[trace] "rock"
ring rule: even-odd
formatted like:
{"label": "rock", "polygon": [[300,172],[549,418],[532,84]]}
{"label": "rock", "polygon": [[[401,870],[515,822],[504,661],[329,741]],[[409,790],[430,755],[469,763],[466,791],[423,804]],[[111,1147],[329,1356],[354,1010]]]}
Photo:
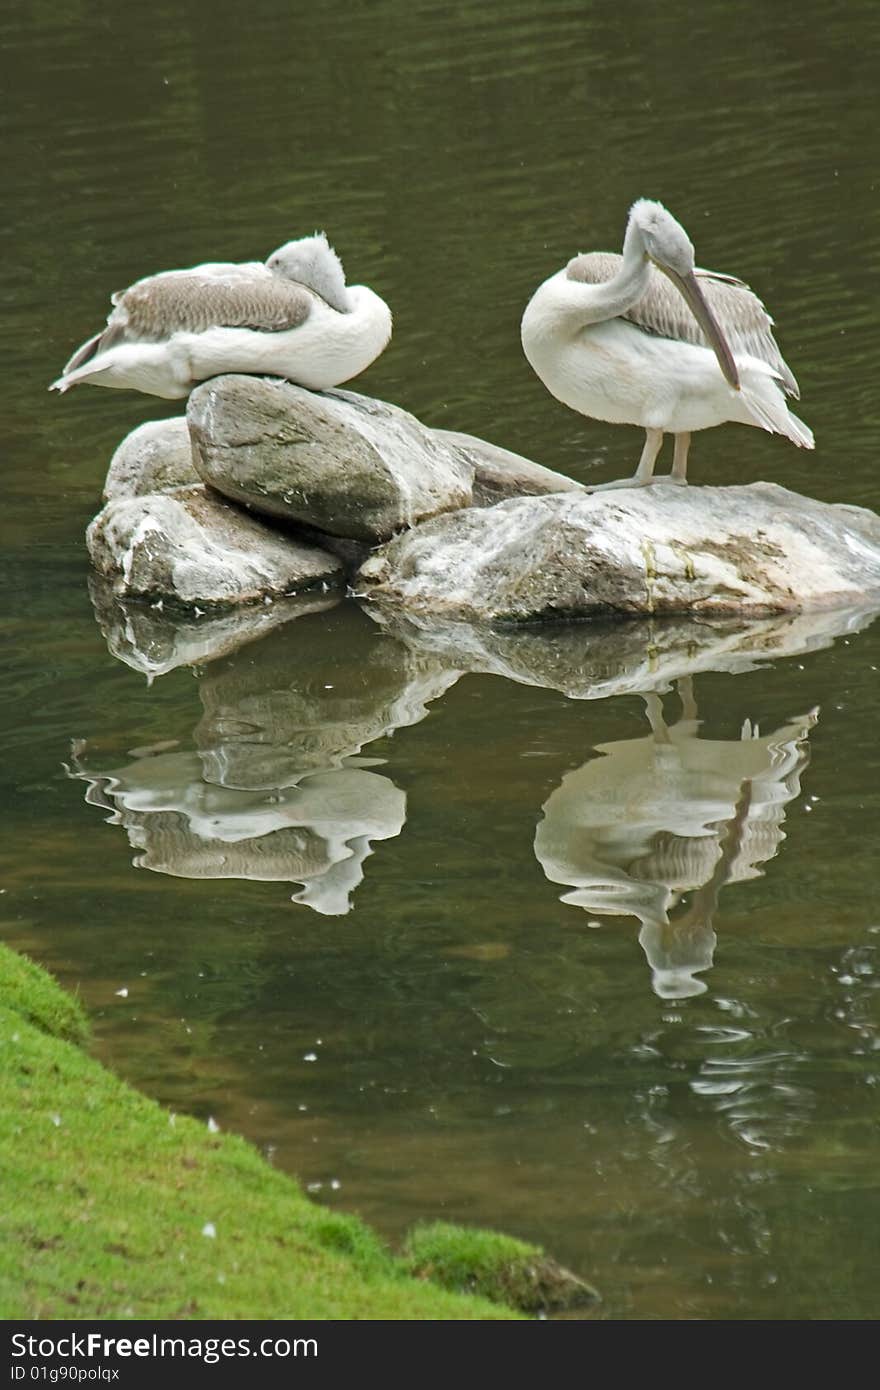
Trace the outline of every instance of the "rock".
{"label": "rock", "polygon": [[195,467],[205,482],[249,509],[336,535],[374,543],[427,518],[470,504],[473,470],[461,453],[435,438],[434,433],[399,408],[343,390],[317,394],[282,380],[226,375],[202,384],[190,396],[187,414],[193,442]]}
{"label": "rock", "polygon": [[513,497],[527,495],[542,495],[560,492],[585,492],[584,485],[515,453],[475,436],[460,432],[434,429],[434,437],[464,453],[474,470],[473,506],[488,506]]}
{"label": "rock", "polygon": [[89,591],[97,620],[111,655],[151,680],[181,666],[204,666],[264,637],[269,631],[313,612],[326,610],[340,603],[341,594],[316,590],[263,603],[199,615],[165,608],[161,601],[148,605],[136,600],[124,600],[115,595],[111,581],[94,574],[89,577]]}
{"label": "rock", "polygon": [[325,552],[277,534],[198,485],[168,492],[115,500],[108,503],[89,526],[86,538],[91,560],[99,573],[112,578],[115,595],[166,601],[186,607],[217,607],[270,599],[341,580],[340,562]]}
{"label": "rock", "polygon": [[371,553],[373,545],[367,541],[335,536],[304,524],[297,524],[292,528],[297,539],[326,551],[338,559],[346,576],[353,577]]}
{"label": "rock", "polygon": [[402,1254],[410,1273],[418,1278],[428,1278],[442,1287],[461,1292],[467,1292],[529,1312],[569,1309],[602,1301],[595,1288],[547,1255],[542,1248],[496,1232],[453,1225],[444,1221],[417,1224],[408,1235]]}
{"label": "rock", "polygon": [[880,596],[880,518],[866,509],[821,503],[766,482],[733,488],[656,486],[599,493],[518,498],[484,510],[470,509],[429,521],[390,542],[365,562],[358,575],[358,591],[417,613],[458,618],[477,623],[531,623],[543,620],[682,613],[746,616],[866,604]]}
{"label": "rock", "polygon": [[193,465],[191,440],[185,416],[144,423],[129,433],[114,452],[106,478],[103,496],[105,501],[163,491],[201,482]]}

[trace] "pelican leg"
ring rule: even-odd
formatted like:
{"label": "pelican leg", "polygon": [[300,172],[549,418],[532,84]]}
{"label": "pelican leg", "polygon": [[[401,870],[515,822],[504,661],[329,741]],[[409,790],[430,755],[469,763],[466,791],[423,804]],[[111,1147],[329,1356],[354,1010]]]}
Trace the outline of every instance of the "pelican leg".
{"label": "pelican leg", "polygon": [[698,708],[693,688],[693,675],[680,677],[676,682],[676,687],[682,707],[682,719],[689,722],[698,720]]}
{"label": "pelican leg", "polygon": [[652,482],[655,463],[663,442],[663,430],[647,428],[645,444],[633,480],[633,486],[646,485]]}
{"label": "pelican leg", "polygon": [[674,437],[674,449],[672,469],[670,475],[670,481],[683,485],[688,484],[686,475],[688,454],[691,438],[689,431],[684,433],[676,433]]}
{"label": "pelican leg", "polygon": [[662,699],[655,693],[648,693],[642,695],[645,705],[646,713],[652,732],[654,741],[659,744],[669,744],[671,740],[668,727],[665,721]]}
{"label": "pelican leg", "polygon": [[655,463],[663,442],[663,430],[646,427],[646,441],[635,474],[630,478],[586,487],[585,491],[591,493],[607,490],[614,490],[622,488],[644,486],[655,482],[653,474]]}

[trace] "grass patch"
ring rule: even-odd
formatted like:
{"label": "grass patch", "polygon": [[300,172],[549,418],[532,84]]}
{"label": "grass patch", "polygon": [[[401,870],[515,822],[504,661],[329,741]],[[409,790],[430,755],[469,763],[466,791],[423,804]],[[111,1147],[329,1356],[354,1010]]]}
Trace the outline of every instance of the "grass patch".
{"label": "grass patch", "polygon": [[235,1136],[212,1133],[196,1120],[171,1114],[124,1084],[76,1046],[88,1033],[82,1010],[38,967],[0,946],[0,1107],[5,1118],[0,1133],[0,1316],[4,1319],[475,1319],[517,1317],[514,1311],[413,1279],[403,1261],[393,1259],[373,1233],[357,1218],[323,1209],[310,1201],[292,1179],[270,1167],[250,1145]]}
{"label": "grass patch", "polygon": [[0,944],[0,1008],[19,1014],[22,1019],[54,1037],[81,1044],[87,1042],[89,1035],[88,1021],[79,1001],[62,990],[47,972],[26,957]]}
{"label": "grass patch", "polygon": [[528,1312],[562,1310],[600,1301],[597,1291],[546,1255],[541,1248],[499,1233],[438,1222],[416,1226],[409,1234],[403,1254],[409,1269],[417,1277],[432,1279],[451,1291],[476,1294],[498,1303],[514,1306]]}

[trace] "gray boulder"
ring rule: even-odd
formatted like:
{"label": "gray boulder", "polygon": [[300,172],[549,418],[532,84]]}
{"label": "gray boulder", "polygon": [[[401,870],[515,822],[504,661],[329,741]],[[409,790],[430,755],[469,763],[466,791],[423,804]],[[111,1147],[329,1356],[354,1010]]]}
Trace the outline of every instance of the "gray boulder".
{"label": "gray boulder", "polygon": [[191,440],[185,416],[143,423],[128,434],[113,454],[106,478],[103,496],[105,501],[164,491],[181,486],[200,483],[193,464]]}
{"label": "gray boulder", "polygon": [[532,461],[524,456],[482,439],[462,432],[434,429],[434,437],[462,453],[474,469],[473,506],[487,506],[517,496],[550,494],[560,492],[586,492],[584,485]]}
{"label": "gray boulder", "polygon": [[473,470],[463,455],[399,408],[343,390],[317,394],[283,380],[227,375],[205,382],[190,395],[187,414],[193,443],[195,467],[203,480],[221,493],[255,511],[293,523],[302,523],[333,535],[375,543],[425,519],[470,504]]}
{"label": "gray boulder", "polygon": [[86,539],[91,561],[100,574],[111,578],[115,595],[166,601],[186,607],[221,607],[274,598],[312,588],[341,582],[341,562],[325,552],[275,533],[198,485],[167,492],[110,501],[88,527]]}
{"label": "gray boulder", "polygon": [[880,595],[880,518],[866,509],[821,503],[768,483],[731,488],[656,486],[599,493],[518,498],[484,510],[471,509],[429,521],[391,541],[362,565],[356,585],[359,595],[377,598],[408,611],[486,623],[530,623],[542,620],[681,613],[748,616],[868,604]]}

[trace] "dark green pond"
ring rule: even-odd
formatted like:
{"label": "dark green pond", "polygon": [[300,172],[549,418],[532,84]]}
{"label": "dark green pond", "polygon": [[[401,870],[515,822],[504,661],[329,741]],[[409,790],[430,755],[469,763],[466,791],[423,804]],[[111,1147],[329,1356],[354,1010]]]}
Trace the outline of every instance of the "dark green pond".
{"label": "dark green pond", "polygon": [[[771,306],[817,452],[731,425],[696,437],[689,476],[697,483],[769,479],[825,499],[880,508],[876,59],[880,13],[873,3],[463,4],[401,3],[108,6],[28,0],[0,17],[6,215],[0,344],[4,382],[2,924],[3,938],[48,965],[93,1013],[99,1056],[153,1097],[246,1135],[329,1204],[361,1212],[392,1241],[414,1220],[437,1217],[494,1226],[537,1240],[602,1290],[601,1317],[635,1318],[876,1318],[880,1209],[880,911],[877,900],[879,626],[867,612],[733,630],[590,627],[473,641],[465,634],[400,634],[348,603],[271,623],[216,658],[217,629],[173,631],[149,614],[93,607],[83,540],[113,448],[136,423],[174,413],[168,403],[115,391],[45,392],[73,347],[103,321],[109,293],[142,274],[210,259],[260,259],[284,239],[325,227],[350,274],[386,296],[396,316],[393,345],[356,385],[438,425],[477,433],[585,480],[631,473],[641,446],[639,431],[585,422],[553,401],[528,369],[518,343],[518,319],[533,288],[577,250],[617,247],[634,197],[660,197],[689,228],[700,263],[744,276]],[[144,661],[171,664],[174,642],[195,661],[146,681]]]}

